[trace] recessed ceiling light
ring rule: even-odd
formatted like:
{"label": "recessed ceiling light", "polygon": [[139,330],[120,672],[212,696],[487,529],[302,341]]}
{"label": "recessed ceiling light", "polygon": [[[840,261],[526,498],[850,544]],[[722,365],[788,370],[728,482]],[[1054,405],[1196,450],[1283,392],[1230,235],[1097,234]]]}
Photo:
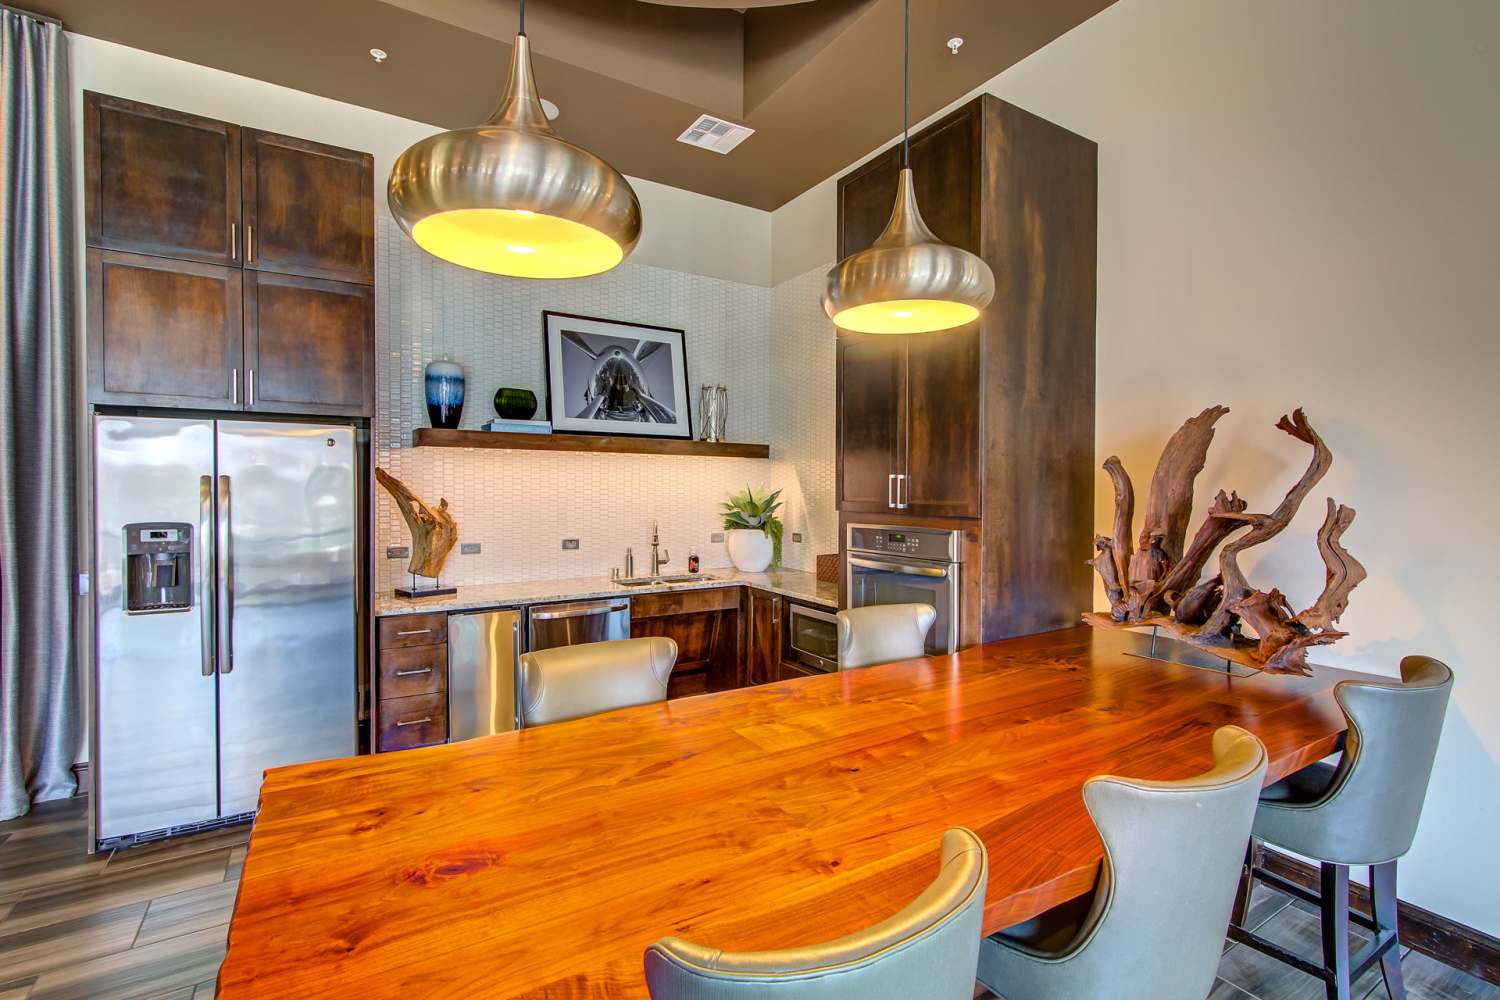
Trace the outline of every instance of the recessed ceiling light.
{"label": "recessed ceiling light", "polygon": [[957,55],[960,47],[964,44],[964,38],[956,36],[949,39],[946,44],[952,55]]}
{"label": "recessed ceiling light", "polygon": [[369,53],[377,64],[381,64],[388,58],[388,54],[385,50],[378,48],[370,48]]}

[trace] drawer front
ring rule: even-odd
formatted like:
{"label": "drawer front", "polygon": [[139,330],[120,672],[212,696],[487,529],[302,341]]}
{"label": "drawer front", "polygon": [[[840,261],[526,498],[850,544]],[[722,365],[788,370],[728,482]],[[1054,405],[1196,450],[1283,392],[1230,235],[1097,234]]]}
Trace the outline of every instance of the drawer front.
{"label": "drawer front", "polygon": [[445,692],[447,687],[447,645],[401,647],[381,650],[379,658],[379,683],[378,696],[381,700],[398,699],[418,695]]}
{"label": "drawer front", "polygon": [[723,610],[738,609],[742,587],[730,586],[707,589],[680,591],[655,594],[632,595],[631,608],[632,620]]}
{"label": "drawer front", "polygon": [[379,647],[382,651],[404,647],[447,643],[447,612],[425,614],[415,614],[381,618],[378,624]]}
{"label": "drawer front", "polygon": [[447,737],[447,717],[446,692],[435,693],[381,701],[379,705],[379,734],[378,747],[381,752],[419,747],[444,742]]}

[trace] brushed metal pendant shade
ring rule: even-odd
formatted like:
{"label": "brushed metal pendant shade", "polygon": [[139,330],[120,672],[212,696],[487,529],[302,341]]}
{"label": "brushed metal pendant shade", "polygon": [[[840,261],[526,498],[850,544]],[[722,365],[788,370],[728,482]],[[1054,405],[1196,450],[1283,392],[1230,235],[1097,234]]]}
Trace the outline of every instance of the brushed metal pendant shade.
{"label": "brushed metal pendant shade", "polygon": [[524,22],[514,46],[508,90],[492,117],[484,125],[439,133],[415,143],[395,160],[388,184],[388,202],[394,218],[419,246],[436,256],[475,270],[524,278],[574,278],[605,272],[620,264],[636,246],[642,231],[641,209],[636,194],[624,176],[598,156],[559,137],[547,120],[537,92]]}
{"label": "brushed metal pendant shade", "polygon": [[941,241],[924,223],[917,204],[909,161],[909,7],[909,0],[905,4],[906,61],[902,161],[894,210],[883,232],[870,247],[842,259],[829,271],[822,299],[825,311],[838,328],[852,332],[878,334],[906,334],[942,331],[974,322],[995,295],[995,278],[988,264],[979,256]]}

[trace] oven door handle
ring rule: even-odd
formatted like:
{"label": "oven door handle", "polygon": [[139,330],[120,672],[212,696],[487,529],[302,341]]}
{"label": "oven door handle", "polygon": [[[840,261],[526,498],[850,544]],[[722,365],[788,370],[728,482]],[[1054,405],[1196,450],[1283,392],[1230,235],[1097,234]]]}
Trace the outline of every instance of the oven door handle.
{"label": "oven door handle", "polygon": [[857,566],[870,569],[901,572],[913,575],[935,578],[947,578],[950,573],[950,567],[926,566],[907,563],[868,560],[850,556],[847,562],[852,566]]}

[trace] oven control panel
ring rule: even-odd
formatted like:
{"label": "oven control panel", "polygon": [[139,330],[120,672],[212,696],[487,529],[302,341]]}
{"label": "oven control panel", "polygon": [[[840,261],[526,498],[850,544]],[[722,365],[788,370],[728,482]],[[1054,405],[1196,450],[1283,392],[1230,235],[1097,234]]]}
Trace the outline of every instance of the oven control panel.
{"label": "oven control panel", "polygon": [[944,562],[956,562],[959,558],[959,532],[950,530],[927,528],[850,524],[848,528],[848,550]]}

